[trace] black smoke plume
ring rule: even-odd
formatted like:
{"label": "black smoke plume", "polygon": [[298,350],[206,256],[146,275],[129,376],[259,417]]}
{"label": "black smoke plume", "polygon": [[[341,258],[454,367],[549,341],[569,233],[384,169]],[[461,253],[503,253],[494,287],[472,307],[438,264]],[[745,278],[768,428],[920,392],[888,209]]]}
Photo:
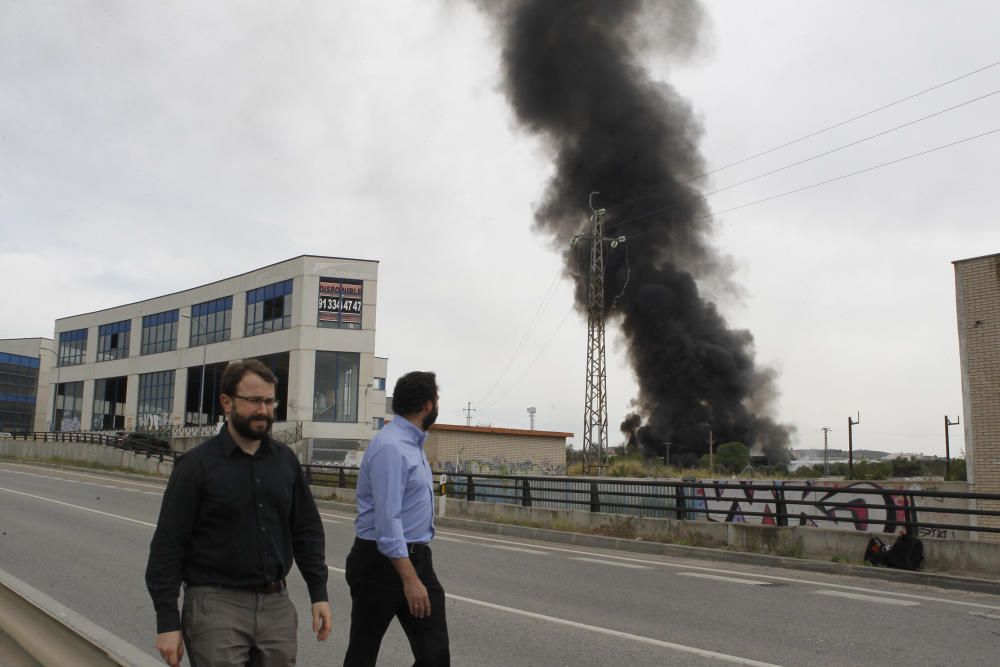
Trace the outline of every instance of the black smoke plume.
{"label": "black smoke plume", "polygon": [[775,394],[773,372],[755,367],[752,334],[730,328],[714,306],[699,290],[699,282],[728,283],[726,263],[708,242],[710,226],[706,204],[695,188],[687,184],[705,171],[698,145],[702,130],[688,105],[670,85],[653,80],[640,62],[640,47],[671,56],[684,56],[697,44],[703,11],[696,2],[641,2],[637,0],[515,1],[481,3],[500,29],[505,92],[521,126],[545,140],[556,169],[535,212],[535,226],[564,249],[567,271],[575,278],[577,302],[584,311],[588,304],[589,241],[568,246],[572,236],[590,231],[589,192],[600,191],[596,205],[608,208],[605,236],[625,236],[630,240],[615,249],[606,248],[606,305],[610,319],[619,321],[640,391],[622,428],[645,454],[663,456],[670,442],[672,462],[690,463],[707,452],[710,435],[716,443],[739,441],[763,450],[773,461],[786,460],[790,429],[767,417],[768,403]]}

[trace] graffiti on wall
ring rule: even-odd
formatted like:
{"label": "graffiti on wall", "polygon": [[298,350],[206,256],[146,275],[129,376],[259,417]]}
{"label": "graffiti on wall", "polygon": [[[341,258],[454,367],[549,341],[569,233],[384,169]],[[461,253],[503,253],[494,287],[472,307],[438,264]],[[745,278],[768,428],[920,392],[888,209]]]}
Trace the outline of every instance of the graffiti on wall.
{"label": "graffiti on wall", "polygon": [[[689,490],[688,507],[699,511],[691,513],[691,518],[713,521],[779,525],[779,515],[783,512],[789,515],[786,524],[824,528],[851,529],[866,532],[897,533],[904,528],[906,517],[905,507],[914,505],[913,498],[901,490],[886,488],[872,482],[856,482],[844,486],[828,485],[820,486],[811,481],[805,483],[809,490],[779,490],[780,481],[771,489],[754,489],[751,482],[742,482],[738,487],[718,482],[708,486]],[[915,521],[917,510],[910,509]]]}
{"label": "graffiti on wall", "polygon": [[563,475],[567,472],[564,464],[547,462],[537,463],[530,460],[511,461],[501,456],[497,456],[490,460],[467,459],[456,462],[450,461],[441,462],[440,467],[447,474],[463,473],[472,474],[529,475]]}

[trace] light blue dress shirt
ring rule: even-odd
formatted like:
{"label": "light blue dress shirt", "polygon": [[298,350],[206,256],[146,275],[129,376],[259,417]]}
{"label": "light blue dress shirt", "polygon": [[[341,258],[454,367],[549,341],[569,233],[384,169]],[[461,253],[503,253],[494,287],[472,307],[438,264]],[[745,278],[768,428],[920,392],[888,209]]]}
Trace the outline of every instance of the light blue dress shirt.
{"label": "light blue dress shirt", "polygon": [[434,535],[433,476],[422,446],[428,434],[399,415],[378,432],[365,452],[359,472],[356,494],[358,513],[355,521],[356,535],[363,539],[376,541],[379,552],[391,559],[408,557],[407,543],[429,543]]}

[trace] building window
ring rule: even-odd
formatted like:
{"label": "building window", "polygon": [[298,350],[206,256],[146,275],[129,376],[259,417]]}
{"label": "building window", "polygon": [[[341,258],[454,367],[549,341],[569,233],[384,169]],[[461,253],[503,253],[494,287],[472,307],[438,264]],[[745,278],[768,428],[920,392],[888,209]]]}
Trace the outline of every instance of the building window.
{"label": "building window", "polygon": [[385,378],[377,377],[373,377],[373,389],[383,391],[385,390]]}
{"label": "building window", "polygon": [[[185,407],[185,426],[214,425],[222,414],[219,400],[221,376],[229,362],[221,362],[205,365],[205,382],[202,386],[202,366],[188,367]],[[201,398],[203,406],[198,405]]]}
{"label": "building window", "polygon": [[59,345],[58,366],[69,366],[83,364],[85,360],[88,330],[86,328],[72,331],[62,332],[59,335]]}
{"label": "building window", "polygon": [[129,357],[131,319],[118,322],[100,326],[97,356],[97,361],[104,361],[125,358]]}
{"label": "building window", "polygon": [[173,408],[174,384],[174,370],[141,374],[139,378],[138,419],[139,426],[146,428],[166,427],[170,425],[170,418]]}
{"label": "building window", "polygon": [[95,380],[95,387],[93,407],[92,430],[124,430],[126,392],[127,388],[127,376]]}
{"label": "building window", "polygon": [[358,422],[358,397],[360,353],[316,351],[313,420],[329,422]]}
{"label": "building window", "polygon": [[318,326],[332,328],[361,329],[362,323],[363,281],[337,278],[320,277],[319,286],[318,313]]}
{"label": "building window", "polygon": [[38,358],[5,353],[0,353],[0,432],[27,432],[34,431],[34,423],[37,385],[40,363]]}
{"label": "building window", "polygon": [[56,422],[54,427],[56,431],[81,431],[83,385],[83,381],[76,382],[62,383],[57,386],[56,401]]}
{"label": "building window", "polygon": [[275,422],[283,422],[287,420],[288,393],[289,378],[290,356],[288,352],[274,354],[257,357],[257,359],[269,368],[274,374],[277,379],[276,396],[278,403],[275,409],[274,418]]}
{"label": "building window", "polygon": [[373,430],[380,430],[384,427],[385,423],[385,419],[381,417],[374,417],[372,422],[373,426]]}
{"label": "building window", "polygon": [[176,350],[178,311],[177,309],[143,317],[142,344],[141,354],[145,355]]}
{"label": "building window", "polygon": [[291,322],[293,280],[288,280],[246,292],[246,319],[245,336],[251,336],[290,328]]}
{"label": "building window", "polygon": [[189,345],[193,347],[230,340],[231,335],[232,295],[222,298],[193,305],[191,309],[191,328]]}

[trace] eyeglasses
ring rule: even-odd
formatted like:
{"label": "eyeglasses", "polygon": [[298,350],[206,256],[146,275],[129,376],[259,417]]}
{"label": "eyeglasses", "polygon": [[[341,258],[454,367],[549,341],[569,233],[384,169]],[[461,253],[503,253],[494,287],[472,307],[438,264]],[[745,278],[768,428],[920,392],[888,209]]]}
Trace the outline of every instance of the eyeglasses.
{"label": "eyeglasses", "polygon": [[255,407],[263,406],[270,409],[277,407],[281,402],[273,398],[255,397],[248,397],[233,394],[232,397],[243,400],[251,404]]}

